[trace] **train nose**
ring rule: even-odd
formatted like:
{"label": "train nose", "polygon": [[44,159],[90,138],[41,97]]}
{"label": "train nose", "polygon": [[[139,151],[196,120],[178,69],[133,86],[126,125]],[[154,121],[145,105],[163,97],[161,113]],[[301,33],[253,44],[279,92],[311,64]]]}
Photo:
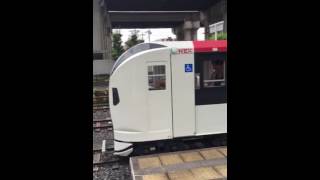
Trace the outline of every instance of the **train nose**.
{"label": "train nose", "polygon": [[115,140],[114,143],[114,155],[123,156],[127,156],[133,152],[133,147],[132,143],[120,142]]}

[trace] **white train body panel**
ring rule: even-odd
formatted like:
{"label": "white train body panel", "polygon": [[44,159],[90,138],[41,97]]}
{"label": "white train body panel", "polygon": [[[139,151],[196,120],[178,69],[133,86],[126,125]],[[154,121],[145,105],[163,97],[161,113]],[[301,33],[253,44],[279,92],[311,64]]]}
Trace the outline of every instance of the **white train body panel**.
{"label": "white train body panel", "polygon": [[[197,135],[202,135],[217,134],[226,133],[227,131],[227,120],[226,122],[227,116],[227,104],[215,104],[213,105],[206,105],[196,106],[196,129]],[[214,113],[214,118],[213,116]]]}
{"label": "white train body panel", "polygon": [[[219,100],[219,97],[211,97],[217,99],[218,104],[209,104],[205,98],[200,96],[198,91],[195,87],[195,71],[205,65],[201,61],[201,67],[195,65],[195,50],[193,41],[181,41],[179,42],[160,42],[152,48],[147,48],[148,44],[141,44],[131,50],[120,57],[113,68],[109,83],[109,97],[111,117],[113,122],[115,145],[115,154],[118,155],[126,156],[132,152],[132,144],[136,142],[156,141],[160,140],[201,135],[218,134],[227,132],[227,106],[226,102]],[[210,89],[204,89],[205,94]],[[214,83],[208,80],[207,84]],[[191,67],[190,71],[186,69]]]}

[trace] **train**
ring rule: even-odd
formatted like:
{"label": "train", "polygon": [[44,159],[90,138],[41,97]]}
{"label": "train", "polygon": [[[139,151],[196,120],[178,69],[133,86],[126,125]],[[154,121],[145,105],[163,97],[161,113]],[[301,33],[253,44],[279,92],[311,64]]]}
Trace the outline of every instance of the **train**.
{"label": "train", "polygon": [[184,138],[210,136],[212,135],[227,134],[227,40],[207,40],[205,41],[173,41],[142,43],[130,48],[117,59],[110,73],[109,86],[109,92],[110,112],[113,125],[114,141],[114,155],[123,156],[128,156],[143,143],[154,142],[159,142]]}

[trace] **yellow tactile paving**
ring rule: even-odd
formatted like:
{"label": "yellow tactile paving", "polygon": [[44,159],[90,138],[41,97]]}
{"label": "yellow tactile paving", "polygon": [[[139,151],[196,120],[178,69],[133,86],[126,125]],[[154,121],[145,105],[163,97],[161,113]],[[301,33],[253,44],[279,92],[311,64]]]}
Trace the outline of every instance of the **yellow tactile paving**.
{"label": "yellow tactile paving", "polygon": [[168,155],[160,155],[159,157],[161,161],[161,162],[163,165],[167,165],[176,164],[183,163],[183,160],[178,156],[180,155],[174,154],[170,154]]}
{"label": "yellow tactile paving", "polygon": [[210,167],[201,167],[199,168],[195,168],[190,170],[195,177],[199,180],[203,180],[214,179],[221,178],[223,177],[212,168]]}
{"label": "yellow tactile paving", "polygon": [[[140,180],[209,180],[213,180],[223,178],[227,178],[227,165],[224,159],[227,159],[227,147],[221,147],[217,148],[209,148],[190,151],[173,152],[173,153],[158,154],[138,157],[133,158],[131,162],[132,170],[138,173],[134,173],[136,178]],[[204,163],[201,162],[204,160],[209,160]],[[217,162],[217,165],[214,165],[214,162]]]}
{"label": "yellow tactile paving", "polygon": [[180,171],[168,172],[168,176],[170,179],[171,180],[194,180],[195,178],[191,172],[187,170],[178,170]]}
{"label": "yellow tactile paving", "polygon": [[140,168],[143,169],[147,168],[160,167],[161,165],[160,161],[158,157],[145,157],[147,158],[142,158],[138,159],[138,163]]}
{"label": "yellow tactile paving", "polygon": [[218,150],[226,156],[227,156],[227,148],[219,148]]}
{"label": "yellow tactile paving", "polygon": [[227,165],[217,165],[219,166],[214,166],[215,169],[221,174],[225,177],[227,177]]}
{"label": "yellow tactile paving", "polygon": [[189,152],[187,153],[181,153],[180,156],[182,157],[185,162],[197,161],[202,160],[203,160],[203,159],[199,153],[197,152]]}
{"label": "yellow tactile paving", "polygon": [[207,150],[201,150],[200,152],[205,159],[210,160],[208,159],[213,159],[224,158],[224,155],[217,150],[215,149],[209,149]]}
{"label": "yellow tactile paving", "polygon": [[167,174],[152,174],[150,175],[145,175],[141,178],[144,180],[169,180],[166,175]]}

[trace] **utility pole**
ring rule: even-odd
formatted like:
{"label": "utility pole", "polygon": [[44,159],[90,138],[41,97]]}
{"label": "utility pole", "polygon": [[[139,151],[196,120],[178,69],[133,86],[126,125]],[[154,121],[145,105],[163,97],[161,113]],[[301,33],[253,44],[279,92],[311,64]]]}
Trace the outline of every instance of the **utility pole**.
{"label": "utility pole", "polygon": [[148,40],[150,44],[150,35],[153,33],[149,30],[145,32],[148,34]]}

